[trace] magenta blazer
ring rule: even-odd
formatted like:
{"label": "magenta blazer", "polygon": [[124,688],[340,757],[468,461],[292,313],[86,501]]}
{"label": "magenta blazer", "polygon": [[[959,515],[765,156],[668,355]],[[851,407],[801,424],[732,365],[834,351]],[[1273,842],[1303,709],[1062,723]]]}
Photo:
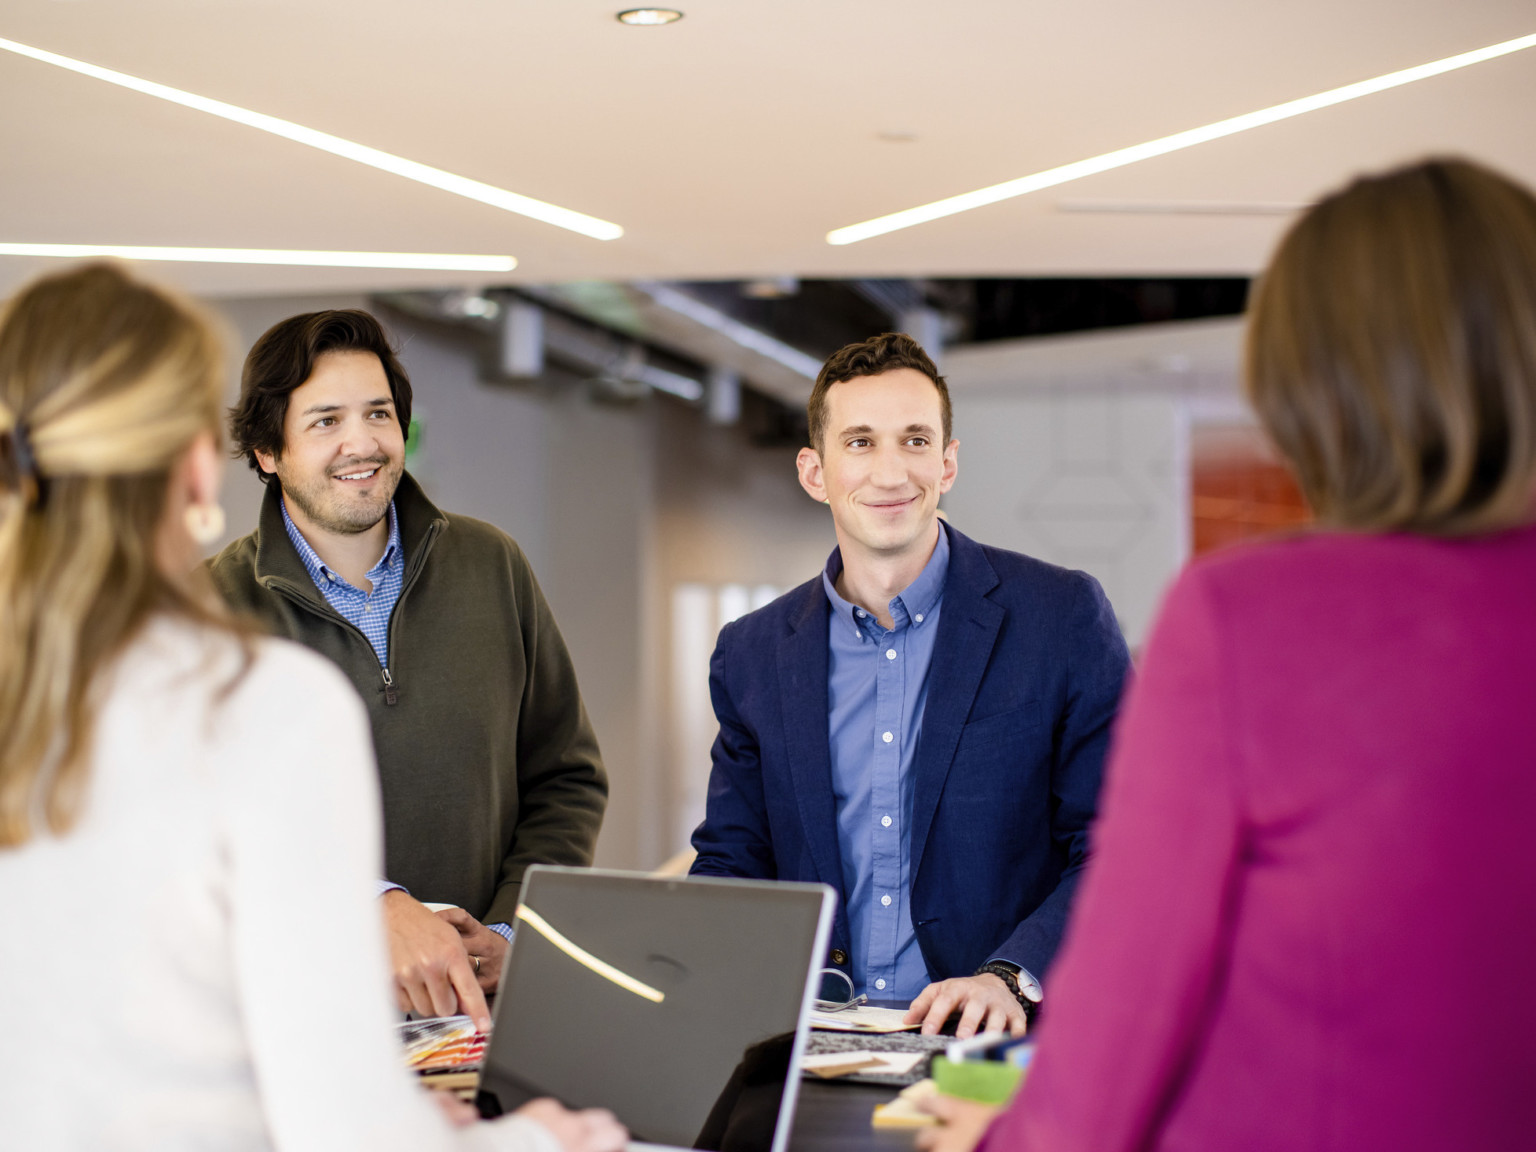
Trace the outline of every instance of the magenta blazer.
{"label": "magenta blazer", "polygon": [[1038,1058],[1025,1089],[985,1136],[984,1149],[1114,1152],[1135,1149],[1374,1151],[1536,1148],[1536,528],[1471,539],[1319,534],[1230,551],[1192,566],[1170,592],[1116,730],[1094,852],[1048,993]]}

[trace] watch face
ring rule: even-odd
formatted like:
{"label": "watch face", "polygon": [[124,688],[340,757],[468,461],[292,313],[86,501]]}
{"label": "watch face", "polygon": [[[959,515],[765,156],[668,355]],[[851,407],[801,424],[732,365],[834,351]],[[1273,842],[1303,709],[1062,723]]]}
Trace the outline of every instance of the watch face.
{"label": "watch face", "polygon": [[1031,975],[1018,965],[1008,961],[996,960],[989,966],[1006,970],[1013,975],[1019,994],[1034,1003],[1042,1002],[1043,994],[1041,988]]}

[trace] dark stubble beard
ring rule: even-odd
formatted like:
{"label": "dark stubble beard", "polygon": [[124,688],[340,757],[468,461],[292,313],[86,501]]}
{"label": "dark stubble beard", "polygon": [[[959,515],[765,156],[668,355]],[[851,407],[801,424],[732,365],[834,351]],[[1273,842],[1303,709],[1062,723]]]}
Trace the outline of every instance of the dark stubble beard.
{"label": "dark stubble beard", "polygon": [[[309,521],[324,531],[339,535],[361,534],[374,527],[385,515],[403,474],[403,461],[381,456],[361,459],[331,468],[318,482],[306,483],[284,474],[285,470],[279,461],[277,472],[285,498],[298,508]],[[331,476],[363,470],[372,466],[379,467],[380,479],[378,485],[366,500],[357,495],[347,500],[345,493],[330,486]]]}

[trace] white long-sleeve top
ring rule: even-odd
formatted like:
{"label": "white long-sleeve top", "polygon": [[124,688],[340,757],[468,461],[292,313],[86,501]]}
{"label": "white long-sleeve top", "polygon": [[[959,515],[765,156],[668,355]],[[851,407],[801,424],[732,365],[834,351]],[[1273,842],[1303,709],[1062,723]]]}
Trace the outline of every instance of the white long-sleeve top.
{"label": "white long-sleeve top", "polygon": [[453,1130],[403,1067],[394,1025],[383,924],[375,893],[382,862],[378,787],[365,711],[341,673],[305,648],[279,641],[260,641],[252,667],[220,698],[240,664],[234,641],[168,618],[153,622],[104,679],[83,818],[63,837],[40,830],[26,845],[0,852],[0,1147],[22,1149],[410,1150],[462,1148],[557,1152],[558,1144],[544,1127],[517,1116]]}

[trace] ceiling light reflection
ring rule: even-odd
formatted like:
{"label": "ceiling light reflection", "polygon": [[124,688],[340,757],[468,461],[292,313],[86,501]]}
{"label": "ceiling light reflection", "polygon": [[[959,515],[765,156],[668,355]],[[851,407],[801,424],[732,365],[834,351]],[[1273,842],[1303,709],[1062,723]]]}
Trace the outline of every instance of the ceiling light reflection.
{"label": "ceiling light reflection", "polygon": [[570,940],[551,926],[540,914],[523,904],[518,905],[515,917],[527,924],[558,949],[592,971],[626,990],[655,1003],[662,1003],[666,997],[664,993],[626,974],[603,961]]}

